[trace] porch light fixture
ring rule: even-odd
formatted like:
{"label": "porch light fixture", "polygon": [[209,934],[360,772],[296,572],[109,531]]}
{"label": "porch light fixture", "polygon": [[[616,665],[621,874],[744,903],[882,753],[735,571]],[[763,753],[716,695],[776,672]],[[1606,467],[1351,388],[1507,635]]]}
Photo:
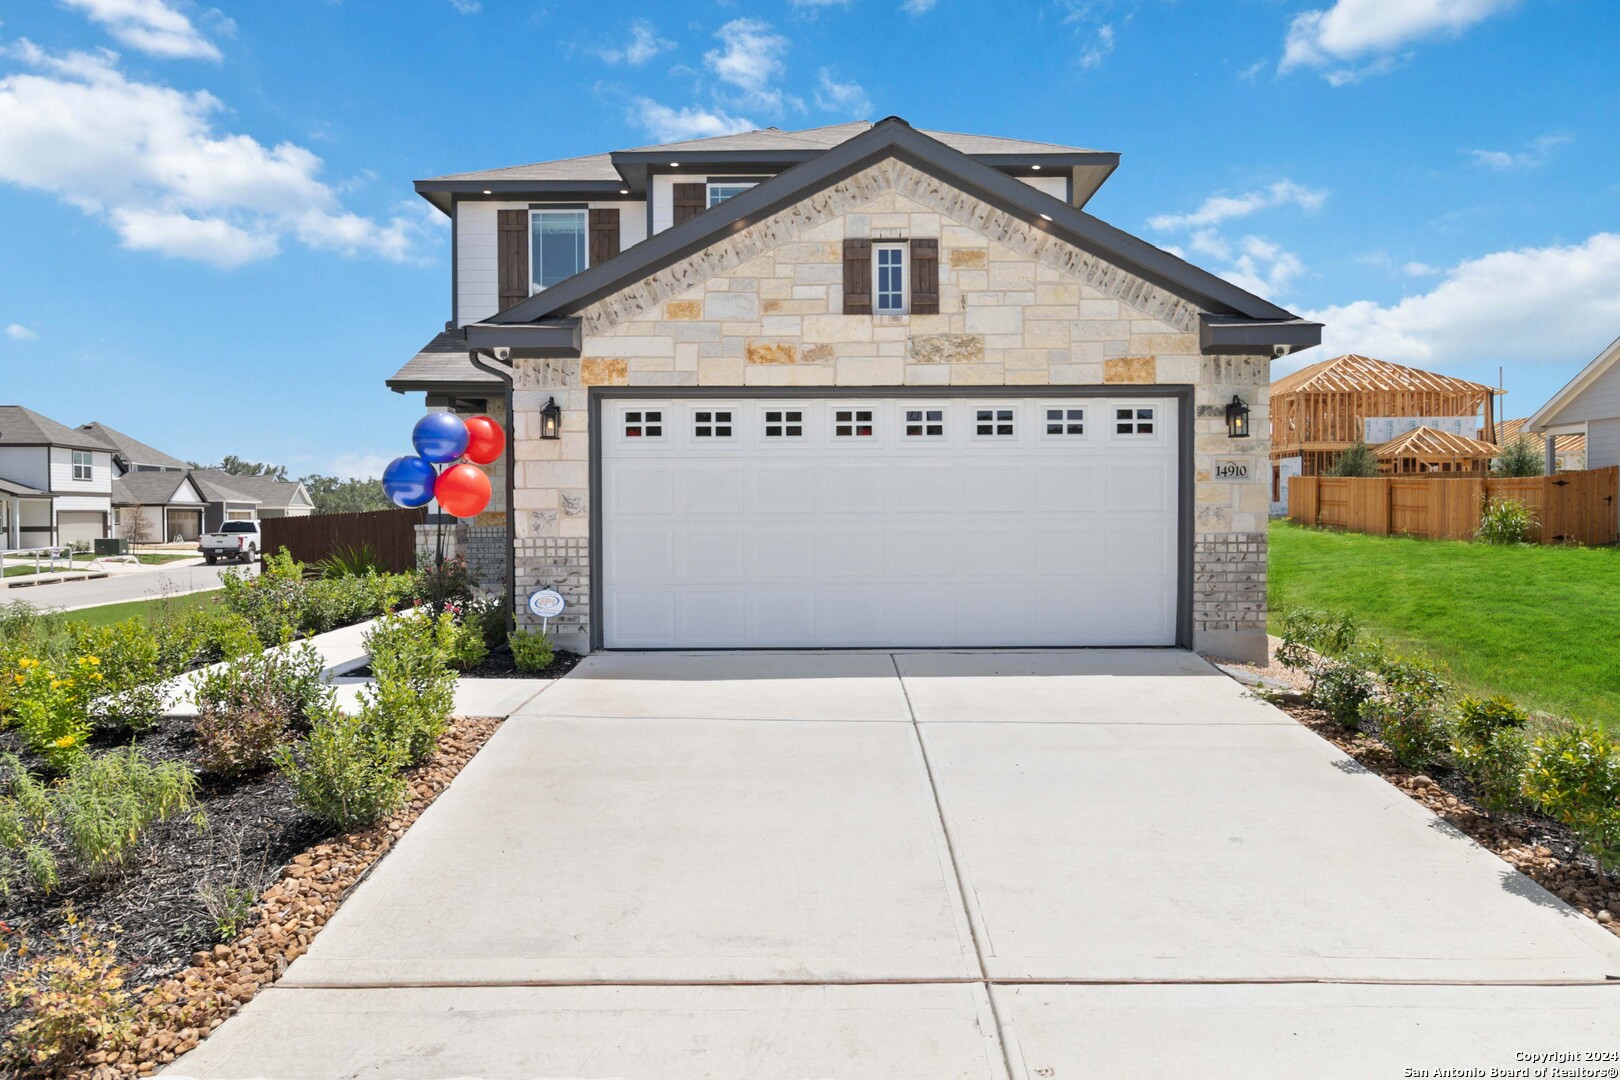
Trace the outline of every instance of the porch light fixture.
{"label": "porch light fixture", "polygon": [[1043,212],[1039,214],[1042,219],[1049,222],[1053,221],[1052,216]]}
{"label": "porch light fixture", "polygon": [[1235,395],[1226,408],[1226,417],[1230,438],[1249,438],[1249,421],[1250,409],[1239,396]]}
{"label": "porch light fixture", "polygon": [[560,439],[561,410],[553,396],[540,411],[540,439],[555,440]]}

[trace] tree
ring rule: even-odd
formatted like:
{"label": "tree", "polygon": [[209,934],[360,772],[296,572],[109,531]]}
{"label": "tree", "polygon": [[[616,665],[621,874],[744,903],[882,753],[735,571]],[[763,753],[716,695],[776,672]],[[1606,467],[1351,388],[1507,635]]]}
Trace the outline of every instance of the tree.
{"label": "tree", "polygon": [[150,541],[153,526],[144,506],[134,505],[123,509],[122,516],[122,527],[125,539],[129,540],[131,544],[143,544]]}
{"label": "tree", "polygon": [[212,470],[240,476],[261,476],[283,481],[288,479],[286,467],[282,466],[258,462],[250,462],[235,455],[226,455],[218,465],[202,465],[196,462],[188,462],[190,468]]}
{"label": "tree", "polygon": [[342,479],[332,476],[312,474],[300,479],[314,503],[316,514],[349,513],[389,509],[394,506],[384,493],[380,479]]}
{"label": "tree", "polygon": [[1375,477],[1379,475],[1378,461],[1371,448],[1362,440],[1358,439],[1351,447],[1340,453],[1331,466],[1326,470],[1325,475],[1336,477]]}
{"label": "tree", "polygon": [[1502,477],[1532,477],[1544,475],[1545,469],[1542,451],[1527,437],[1522,435],[1503,447],[1501,455],[1492,462],[1491,474]]}

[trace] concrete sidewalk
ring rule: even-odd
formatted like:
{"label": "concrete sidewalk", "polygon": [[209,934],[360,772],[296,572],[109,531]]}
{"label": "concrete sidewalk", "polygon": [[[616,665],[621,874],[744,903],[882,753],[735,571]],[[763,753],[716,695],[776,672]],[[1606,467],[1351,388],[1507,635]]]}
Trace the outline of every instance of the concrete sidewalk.
{"label": "concrete sidewalk", "polygon": [[[603,655],[529,698],[358,889],[284,978],[168,1071],[174,1077],[619,1077],[623,1080],[1117,1077],[1404,1076],[1406,1069],[1514,1067],[1523,1051],[1613,1049],[1620,999],[1620,942],[1288,718],[1189,653],[1146,651]],[[490,688],[497,708],[521,693]]]}

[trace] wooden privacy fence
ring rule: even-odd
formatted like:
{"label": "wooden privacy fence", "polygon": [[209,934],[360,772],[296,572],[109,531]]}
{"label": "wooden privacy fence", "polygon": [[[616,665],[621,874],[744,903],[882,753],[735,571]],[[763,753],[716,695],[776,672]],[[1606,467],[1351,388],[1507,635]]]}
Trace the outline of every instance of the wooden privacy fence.
{"label": "wooden privacy fence", "polygon": [[305,563],[317,562],[335,550],[367,546],[375,552],[384,567],[395,572],[405,572],[416,568],[416,526],[425,523],[428,511],[424,508],[264,519],[260,522],[264,555],[272,554],[285,546],[294,558]]}
{"label": "wooden privacy fence", "polygon": [[1478,528],[1486,499],[1513,499],[1531,508],[1539,525],[1534,539],[1541,543],[1576,542],[1592,546],[1620,542],[1620,466],[1539,477],[1504,478],[1476,475],[1399,476],[1370,478],[1294,477],[1288,481],[1288,517],[1299,524],[1326,526],[1375,535],[1408,535],[1433,539],[1471,539]]}

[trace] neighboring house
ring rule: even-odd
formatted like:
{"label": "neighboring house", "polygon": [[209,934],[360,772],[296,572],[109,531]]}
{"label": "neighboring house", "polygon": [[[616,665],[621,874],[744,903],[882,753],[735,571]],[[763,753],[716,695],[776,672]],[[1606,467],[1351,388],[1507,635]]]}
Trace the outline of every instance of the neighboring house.
{"label": "neighboring house", "polygon": [[[1547,470],[1561,472],[1586,469],[1586,435],[1581,433],[1556,435],[1555,458],[1556,469]],[[1505,448],[1522,437],[1532,439],[1544,448],[1544,436],[1524,430],[1529,418],[1499,420],[1497,424],[1498,443]]]}
{"label": "neighboring house", "polygon": [[1542,437],[1547,458],[1554,461],[1562,444],[1551,444],[1552,439],[1572,435],[1585,435],[1584,468],[1601,468],[1620,464],[1620,339],[1617,339],[1525,422],[1526,432]]}
{"label": "neighboring house", "polygon": [[233,520],[263,520],[272,518],[309,516],[314,510],[313,501],[300,481],[285,481],[263,476],[245,476],[213,470],[194,470],[189,474],[207,500],[203,531],[217,531],[223,522]]}
{"label": "neighboring house", "polygon": [[10,549],[86,543],[108,536],[112,513],[111,494],[115,471],[113,447],[98,435],[68,427],[19,405],[0,405],[0,501],[5,507],[0,543]]}
{"label": "neighboring house", "polygon": [[186,472],[149,470],[134,471],[113,480],[112,499],[117,534],[133,541],[145,543],[184,542],[196,541],[201,533],[207,500],[198,486]]}
{"label": "neighboring house", "polygon": [[189,475],[206,501],[203,528],[204,533],[218,531],[225,521],[257,521],[258,499],[224,484],[226,480],[234,481],[241,478],[232,475],[211,470],[194,470]]}
{"label": "neighboring house", "polygon": [[[522,621],[538,626],[522,602],[535,588],[557,587],[569,606],[549,627],[566,648],[1131,645],[1191,647],[1252,660],[1266,654],[1266,396],[1271,358],[1319,343],[1320,327],[1085,213],[1082,207],[1118,164],[1118,155],[1052,144],[917,130],[896,118],[796,132],[762,131],[422,181],[416,189],[452,220],[451,323],[388,382],[395,390],[425,392],[430,406],[511,416],[508,459],[495,468],[494,521],[502,521]],[[1252,409],[1252,432],[1228,429],[1233,410]],[[474,546],[495,529],[467,527]]]}
{"label": "neighboring house", "polygon": [[[1270,501],[1272,514],[1286,514],[1288,480],[1294,476],[1324,475],[1343,451],[1360,441],[1386,452],[1380,455],[1387,471],[1482,471],[1496,451],[1493,401],[1496,388],[1370,357],[1348,354],[1312,364],[1272,382],[1270,396]],[[1416,441],[1400,438],[1424,427],[1439,433]],[[1421,447],[1424,460],[1404,452]]]}
{"label": "neighboring house", "polygon": [[185,472],[189,467],[186,462],[162,452],[123,433],[98,422],[80,425],[80,430],[98,438],[113,448],[115,456],[114,461],[124,475],[133,472]]}

